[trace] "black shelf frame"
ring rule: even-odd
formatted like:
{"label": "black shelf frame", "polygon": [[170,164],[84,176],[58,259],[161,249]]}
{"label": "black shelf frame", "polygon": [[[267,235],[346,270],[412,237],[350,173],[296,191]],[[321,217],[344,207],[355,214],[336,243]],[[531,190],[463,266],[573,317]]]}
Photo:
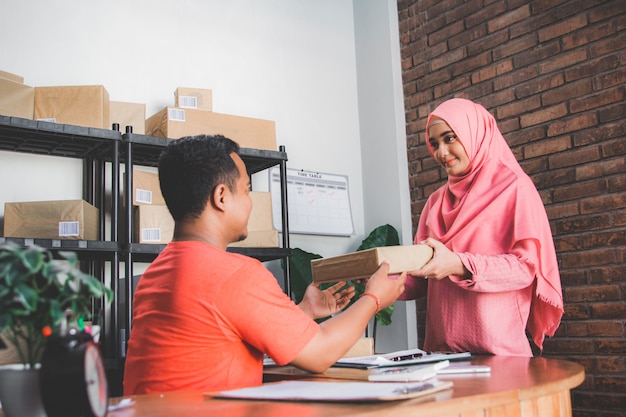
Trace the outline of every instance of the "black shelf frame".
{"label": "black shelf frame", "polygon": [[[263,248],[229,247],[228,251],[247,255],[263,262],[268,261],[283,259],[284,283],[285,293],[291,294],[290,270],[288,259],[290,255],[287,198],[286,168],[287,156],[283,145],[279,151],[275,151],[245,148],[240,148],[240,155],[245,164],[249,175],[257,173],[278,165],[280,169],[282,222],[282,246],[278,248]],[[123,206],[121,203],[118,208],[126,220],[124,229],[119,232],[119,241],[124,247],[122,254],[125,267],[125,277],[124,300],[132,300],[134,291],[133,266],[134,262],[152,262],[166,245],[132,243],[132,205]],[[127,127],[127,132],[122,135],[122,151],[120,156],[124,164],[126,173],[132,173],[134,166],[140,166],[157,167],[160,155],[164,148],[175,139],[150,136],[132,133]],[[132,320],[132,302],[125,302],[124,323],[116,328],[123,332],[119,337],[119,357],[124,359]],[[133,175],[125,175],[124,194],[123,201],[132,201]],[[114,182],[114,188],[120,190],[119,182]],[[116,318],[119,323],[119,313]]]}
{"label": "black shelf frame", "polygon": [[[113,130],[92,128],[0,115],[0,151],[4,151],[78,159],[83,162],[83,199],[99,209],[100,240],[77,240],[0,237],[0,243],[11,241],[21,246],[38,245],[55,253],[59,251],[75,251],[83,269],[101,279],[115,294],[114,302],[106,306],[102,300],[97,300],[94,309],[101,312],[101,346],[105,359],[119,369],[116,364],[123,363],[129,331],[120,336],[120,329],[130,329],[132,317],[132,302],[126,302],[123,318],[120,309],[120,300],[133,300],[133,263],[140,262],[149,263],[162,251],[165,245],[132,243],[132,205],[125,205],[123,201],[131,201],[132,175],[127,175],[121,188],[121,167],[124,163],[125,172],[132,172],[133,165],[156,167],[161,152],[173,139],[136,134],[129,127],[123,135],[115,125]],[[290,255],[286,173],[287,154],[283,145],[276,151],[242,148],[240,154],[250,175],[279,165],[281,181],[282,237],[281,248],[265,248],[229,247],[227,251],[244,254],[262,261],[284,260],[284,286],[286,294],[291,295],[290,273],[288,260]],[[121,265],[123,261],[125,270],[125,285],[120,289]],[[111,185],[111,193],[107,197],[106,192],[108,178]],[[110,215],[110,229],[106,230],[106,215]],[[121,230],[120,224],[126,225]]]}
{"label": "black shelf frame", "polygon": [[[119,263],[121,247],[117,241],[116,226],[117,218],[111,218],[110,240],[106,240],[106,214],[112,210],[106,207],[106,195],[107,162],[111,164],[110,175],[112,179],[119,177],[119,155],[122,136],[120,131],[93,128],[20,118],[0,115],[0,151],[5,151],[48,156],[79,159],[83,165],[83,183],[82,198],[99,209],[99,227],[101,240],[77,240],[14,238],[0,237],[0,242],[11,241],[22,246],[35,244],[50,250],[54,253],[60,251],[71,251],[76,252],[82,268],[91,274],[98,277],[115,292],[119,281]],[[94,306],[95,311],[101,311],[101,343],[104,355],[113,355],[111,336],[117,326],[115,301],[107,307],[102,300],[97,300]],[[112,193],[110,203],[112,208],[118,206],[118,194]],[[110,274],[106,273],[106,263],[110,263]]]}

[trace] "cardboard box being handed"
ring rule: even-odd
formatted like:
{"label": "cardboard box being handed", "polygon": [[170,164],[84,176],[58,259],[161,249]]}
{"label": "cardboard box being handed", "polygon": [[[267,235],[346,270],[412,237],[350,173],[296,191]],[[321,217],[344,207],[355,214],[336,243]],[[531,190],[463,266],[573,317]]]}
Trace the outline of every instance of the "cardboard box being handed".
{"label": "cardboard box being handed", "polygon": [[433,251],[431,247],[423,244],[413,245],[391,246],[379,247],[332,257],[311,260],[313,282],[335,282],[368,278],[376,271],[383,261],[388,261],[390,265],[389,274],[393,275],[419,269],[433,257]]}

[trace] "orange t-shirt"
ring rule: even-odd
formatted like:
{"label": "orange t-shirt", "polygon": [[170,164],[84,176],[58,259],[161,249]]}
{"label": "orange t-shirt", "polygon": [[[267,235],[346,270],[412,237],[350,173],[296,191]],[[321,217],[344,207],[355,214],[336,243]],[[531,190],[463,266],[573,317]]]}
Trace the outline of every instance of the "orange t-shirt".
{"label": "orange t-shirt", "polygon": [[275,278],[259,261],[245,256],[224,251],[202,242],[184,241],[170,243],[144,273],[138,283],[133,302],[133,318],[124,373],[124,395],[187,390],[225,390],[262,384],[262,361],[264,352],[279,364],[290,363],[319,330],[318,324],[310,318],[282,291]]}

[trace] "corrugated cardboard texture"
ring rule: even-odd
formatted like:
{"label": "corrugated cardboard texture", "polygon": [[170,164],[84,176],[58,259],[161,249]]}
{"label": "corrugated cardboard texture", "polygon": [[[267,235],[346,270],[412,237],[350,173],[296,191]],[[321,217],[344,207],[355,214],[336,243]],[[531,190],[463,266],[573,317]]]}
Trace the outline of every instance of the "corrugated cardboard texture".
{"label": "corrugated cardboard texture", "polygon": [[146,105],[143,103],[135,103],[114,101],[110,101],[110,123],[107,125],[111,127],[113,123],[118,123],[121,132],[126,132],[126,126],[132,126],[132,133],[141,134],[145,134]]}
{"label": "corrugated cardboard texture", "polygon": [[152,244],[167,244],[172,240],[175,224],[173,219],[166,206],[160,205],[141,205],[133,208],[134,217],[133,238],[133,242]]}
{"label": "corrugated cardboard texture", "polygon": [[23,78],[6,72],[0,71],[0,113],[1,115],[33,119],[34,109],[34,99],[35,89],[22,83]]}
{"label": "corrugated cardboard texture", "polygon": [[207,111],[212,111],[212,90],[207,89],[183,87],[179,87],[174,91],[175,101],[175,106],[183,108],[192,108]]}
{"label": "corrugated cardboard texture", "polygon": [[166,204],[161,192],[158,174],[137,169],[133,169],[133,189],[132,193],[133,199],[133,205],[164,205]]}
{"label": "corrugated cardboard texture", "polygon": [[87,127],[110,129],[110,106],[108,93],[104,87],[100,85],[92,86],[65,86],[35,87],[34,119],[55,119],[56,123],[77,125]]}
{"label": "corrugated cardboard texture", "polygon": [[315,259],[311,261],[312,277],[314,282],[334,282],[366,278],[371,276],[378,268],[383,261],[388,261],[390,265],[389,274],[396,274],[419,269],[431,259],[433,254],[432,248],[426,245],[421,244],[417,245],[389,246],[375,248],[327,258]]}
{"label": "corrugated cardboard texture", "polygon": [[[90,204],[82,200],[61,200],[57,201],[21,202],[5,203],[4,233],[6,237],[57,239],[78,240],[96,240],[100,237],[98,232],[99,222],[99,210]],[[75,225],[77,222],[77,234],[69,236],[60,234],[61,223]]]}
{"label": "corrugated cardboard texture", "polygon": [[182,137],[203,134],[211,135],[220,134],[237,142],[241,147],[276,151],[276,139],[275,122],[267,120],[218,113],[199,110],[170,107],[166,107],[146,120],[146,135],[178,139]]}

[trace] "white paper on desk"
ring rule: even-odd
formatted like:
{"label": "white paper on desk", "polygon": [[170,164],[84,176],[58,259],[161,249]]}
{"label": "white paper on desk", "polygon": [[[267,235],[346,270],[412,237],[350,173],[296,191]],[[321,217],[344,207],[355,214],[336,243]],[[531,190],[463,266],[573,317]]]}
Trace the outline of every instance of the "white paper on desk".
{"label": "white paper on desk", "polygon": [[[397,351],[379,355],[361,356],[357,357],[343,358],[339,359],[336,363],[337,366],[346,365],[353,365],[367,367],[371,368],[375,367],[398,366],[402,366],[418,364],[463,358],[471,356],[471,352],[427,352],[420,349],[412,349],[408,350]],[[398,358],[415,356],[413,358],[398,360]]]}
{"label": "white paper on desk", "polygon": [[256,387],[246,388],[220,392],[212,395],[216,397],[261,400],[300,401],[327,401],[331,402],[344,401],[386,401],[407,399],[426,395],[452,387],[452,381],[441,381],[435,378],[428,381],[414,383],[364,382],[338,382],[316,381],[285,381],[274,383],[269,383]]}

